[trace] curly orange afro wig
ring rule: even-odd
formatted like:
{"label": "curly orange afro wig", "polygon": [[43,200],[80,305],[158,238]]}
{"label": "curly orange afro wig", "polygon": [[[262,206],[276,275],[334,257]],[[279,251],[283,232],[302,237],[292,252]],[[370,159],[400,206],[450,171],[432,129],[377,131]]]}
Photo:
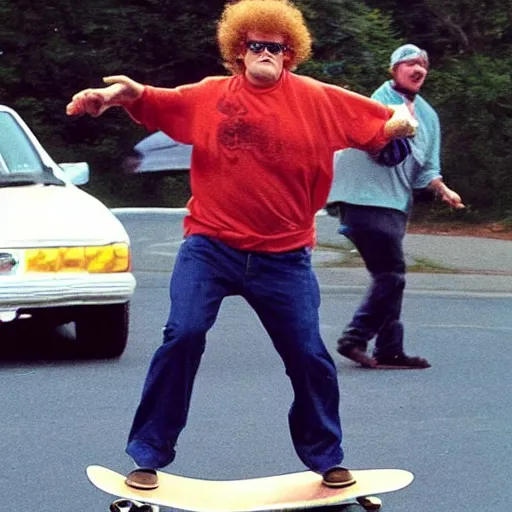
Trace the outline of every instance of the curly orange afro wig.
{"label": "curly orange afro wig", "polygon": [[217,38],[225,67],[233,73],[243,73],[244,65],[240,57],[241,48],[246,39],[246,34],[250,31],[255,31],[282,35],[285,39],[285,43],[289,48],[288,52],[289,59],[285,60],[284,66],[289,69],[294,69],[300,64],[308,59],[311,54],[312,39],[301,12],[288,0],[242,0],[229,4],[225,7],[217,28]]}

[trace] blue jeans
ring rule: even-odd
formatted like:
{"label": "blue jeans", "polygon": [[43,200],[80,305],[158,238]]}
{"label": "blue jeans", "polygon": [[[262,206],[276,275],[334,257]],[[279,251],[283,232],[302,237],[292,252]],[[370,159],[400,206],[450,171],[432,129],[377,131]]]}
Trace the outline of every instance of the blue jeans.
{"label": "blue jeans", "polygon": [[171,310],[164,331],[163,343],[154,354],[129,436],[126,451],[139,466],[158,469],[170,464],[175,459],[175,446],[179,435],[186,423],[194,381],[206,343],[206,334],[215,322],[222,300],[228,296],[239,295],[244,297],[257,314],[283,361],[294,392],[294,399],[288,415],[292,440],[297,454],[308,468],[320,472],[338,464],[344,459],[341,445],[342,435],[339,413],[339,392],[335,366],[320,336],[319,319],[320,294],[316,277],[312,269],[310,250],[306,248],[279,254],[239,251],[209,237],[195,235],[187,237],[180,247],[170,285]]}
{"label": "blue jeans", "polygon": [[352,241],[362,257],[371,276],[371,283],[365,297],[359,306],[352,320],[343,332],[338,342],[338,346],[356,346],[366,351],[369,340],[376,337],[373,354],[377,358],[397,355],[403,353],[403,325],[400,319],[405,281],[406,266],[403,249],[403,240],[406,232],[407,218],[406,214],[400,211],[388,208],[343,204],[341,214],[342,224],[339,231]]}

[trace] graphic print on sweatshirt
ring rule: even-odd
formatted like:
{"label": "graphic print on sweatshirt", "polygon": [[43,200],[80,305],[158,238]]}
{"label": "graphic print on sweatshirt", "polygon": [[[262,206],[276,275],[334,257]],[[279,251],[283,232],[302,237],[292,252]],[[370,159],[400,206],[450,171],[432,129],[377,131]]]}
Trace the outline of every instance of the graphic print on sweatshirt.
{"label": "graphic print on sweatshirt", "polygon": [[283,146],[278,135],[279,129],[277,115],[266,115],[262,113],[249,113],[248,109],[237,99],[227,99],[223,97],[218,101],[217,110],[223,115],[217,127],[217,140],[220,148],[227,150],[226,155],[231,159],[253,159],[270,166],[274,165],[283,159]]}

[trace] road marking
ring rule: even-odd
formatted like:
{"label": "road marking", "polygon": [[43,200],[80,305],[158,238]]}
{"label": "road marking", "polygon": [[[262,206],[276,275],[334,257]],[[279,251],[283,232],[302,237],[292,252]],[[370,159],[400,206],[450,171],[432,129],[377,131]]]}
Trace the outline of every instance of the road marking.
{"label": "road marking", "polygon": [[444,329],[448,328],[453,329],[476,329],[485,330],[506,331],[504,332],[512,331],[512,327],[502,326],[487,326],[483,325],[461,324],[415,324],[422,327],[435,328],[440,328]]}
{"label": "road marking", "polygon": [[[448,328],[453,329],[474,329],[491,331],[508,332],[512,331],[512,327],[502,326],[486,326],[482,325],[462,324],[432,324],[424,323],[406,322],[411,327],[418,328],[440,328],[444,329]],[[337,330],[341,329],[339,325],[334,326],[329,324],[322,323],[321,326],[322,329]]]}
{"label": "road marking", "polygon": [[[488,290],[481,291],[475,290],[442,290],[423,288],[414,288],[410,287],[405,290],[405,295],[423,295],[431,297],[436,297],[475,298],[491,298],[495,299],[512,298],[512,292],[508,292]],[[337,294],[341,293],[359,295],[361,292],[366,293],[368,285],[348,285],[320,285],[321,292],[325,294]]]}

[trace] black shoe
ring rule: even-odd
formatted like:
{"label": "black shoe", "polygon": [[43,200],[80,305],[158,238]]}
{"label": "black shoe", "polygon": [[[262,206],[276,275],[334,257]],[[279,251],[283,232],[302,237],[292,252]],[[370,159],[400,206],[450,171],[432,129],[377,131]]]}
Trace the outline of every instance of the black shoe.
{"label": "black shoe", "polygon": [[412,356],[408,356],[403,353],[397,355],[380,357],[376,359],[377,364],[376,367],[384,369],[425,369],[431,367],[431,364],[425,359],[420,357]]}
{"label": "black shoe", "polygon": [[375,368],[377,365],[377,360],[370,356],[361,348],[355,345],[349,344],[338,343],[338,347],[337,350],[339,354],[359,364],[364,367],[369,368]]}

